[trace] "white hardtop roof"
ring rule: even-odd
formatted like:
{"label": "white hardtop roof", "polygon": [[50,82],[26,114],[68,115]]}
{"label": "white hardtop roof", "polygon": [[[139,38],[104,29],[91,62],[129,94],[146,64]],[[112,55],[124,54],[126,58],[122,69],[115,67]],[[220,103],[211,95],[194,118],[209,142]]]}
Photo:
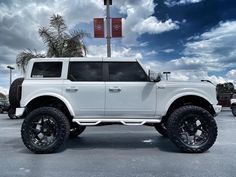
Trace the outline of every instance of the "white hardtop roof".
{"label": "white hardtop roof", "polygon": [[114,62],[133,62],[137,61],[136,59],[128,58],[118,58],[114,57],[113,59],[113,57],[109,58],[105,57],[70,57],[66,58],[35,58],[31,59],[31,62],[43,61],[47,62],[45,61],[52,61],[50,62],[59,61],[67,60],[74,61],[97,61]]}

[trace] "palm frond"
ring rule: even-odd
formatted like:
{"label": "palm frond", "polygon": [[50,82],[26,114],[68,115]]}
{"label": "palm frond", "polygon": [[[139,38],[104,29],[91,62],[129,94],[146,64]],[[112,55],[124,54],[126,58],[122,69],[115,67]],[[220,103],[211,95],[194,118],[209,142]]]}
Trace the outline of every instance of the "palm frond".
{"label": "palm frond", "polygon": [[57,32],[58,37],[62,37],[63,34],[67,28],[67,27],[63,18],[63,17],[57,14],[55,14],[51,17],[50,22],[50,26],[52,29],[53,30]]}
{"label": "palm frond", "polygon": [[27,64],[28,64],[28,61],[33,58],[43,58],[46,56],[43,54],[38,54],[36,50],[33,51],[29,49],[26,50],[18,54],[16,59],[16,63],[18,68],[23,70],[23,73],[25,73]]}
{"label": "palm frond", "polygon": [[44,57],[81,57],[86,56],[86,55],[88,51],[85,43],[84,42],[84,38],[89,37],[90,37],[90,34],[78,28],[74,29],[69,32],[67,32],[67,27],[64,20],[62,16],[54,14],[51,18],[50,21],[49,27],[40,27],[38,31],[40,36],[45,44],[47,45],[47,52],[46,56],[43,54],[38,54],[36,50],[31,51],[33,50],[28,49],[18,54],[16,60],[17,66],[23,70],[23,72],[25,72],[26,66],[29,60],[33,58]]}

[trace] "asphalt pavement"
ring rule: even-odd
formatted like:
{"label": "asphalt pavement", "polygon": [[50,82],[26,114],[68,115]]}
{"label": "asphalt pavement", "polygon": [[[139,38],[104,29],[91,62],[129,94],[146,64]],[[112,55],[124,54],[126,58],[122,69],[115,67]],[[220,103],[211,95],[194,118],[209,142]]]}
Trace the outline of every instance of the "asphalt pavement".
{"label": "asphalt pavement", "polygon": [[57,153],[40,155],[31,153],[22,143],[20,135],[20,129],[23,119],[14,120],[10,120],[6,114],[0,114],[0,177],[236,177],[236,119],[229,110],[225,110],[216,118],[218,125],[218,136],[217,140],[211,149],[205,153],[197,154],[190,154],[182,153],[166,138],[164,138],[157,133],[153,127],[141,126],[121,126],[117,125],[94,127],[88,127],[80,137],[72,140],[68,140],[61,150]]}

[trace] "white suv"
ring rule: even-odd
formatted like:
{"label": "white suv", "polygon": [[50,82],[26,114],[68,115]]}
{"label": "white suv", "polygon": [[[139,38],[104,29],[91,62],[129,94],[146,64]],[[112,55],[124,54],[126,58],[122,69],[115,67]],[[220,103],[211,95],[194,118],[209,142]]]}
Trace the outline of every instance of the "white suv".
{"label": "white suv", "polygon": [[20,106],[16,110],[16,116],[21,116],[25,117],[21,132],[23,141],[27,148],[36,153],[48,153],[55,152],[65,141],[69,137],[75,137],[82,133],[86,126],[91,126],[112,124],[135,125],[143,125],[154,126],[158,132],[167,137],[183,152],[203,152],[209,149],[215,142],[217,135],[217,126],[214,118],[221,110],[221,106],[217,105],[216,93],[216,89],[214,85],[208,82],[181,82],[161,81],[160,76],[151,71],[146,71],[139,61],[132,59],[102,58],[52,58],[48,59],[42,58],[30,60],[20,93]]}

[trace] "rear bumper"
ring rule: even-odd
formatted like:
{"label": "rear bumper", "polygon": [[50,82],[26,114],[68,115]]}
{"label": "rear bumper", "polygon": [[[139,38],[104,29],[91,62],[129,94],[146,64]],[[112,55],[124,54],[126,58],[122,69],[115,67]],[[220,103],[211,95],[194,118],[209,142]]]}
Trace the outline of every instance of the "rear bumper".
{"label": "rear bumper", "polygon": [[221,111],[222,110],[222,106],[220,105],[213,105],[213,107],[215,111],[216,115],[218,115]]}
{"label": "rear bumper", "polygon": [[22,116],[25,110],[25,108],[16,108],[15,116],[16,115],[18,117]]}

